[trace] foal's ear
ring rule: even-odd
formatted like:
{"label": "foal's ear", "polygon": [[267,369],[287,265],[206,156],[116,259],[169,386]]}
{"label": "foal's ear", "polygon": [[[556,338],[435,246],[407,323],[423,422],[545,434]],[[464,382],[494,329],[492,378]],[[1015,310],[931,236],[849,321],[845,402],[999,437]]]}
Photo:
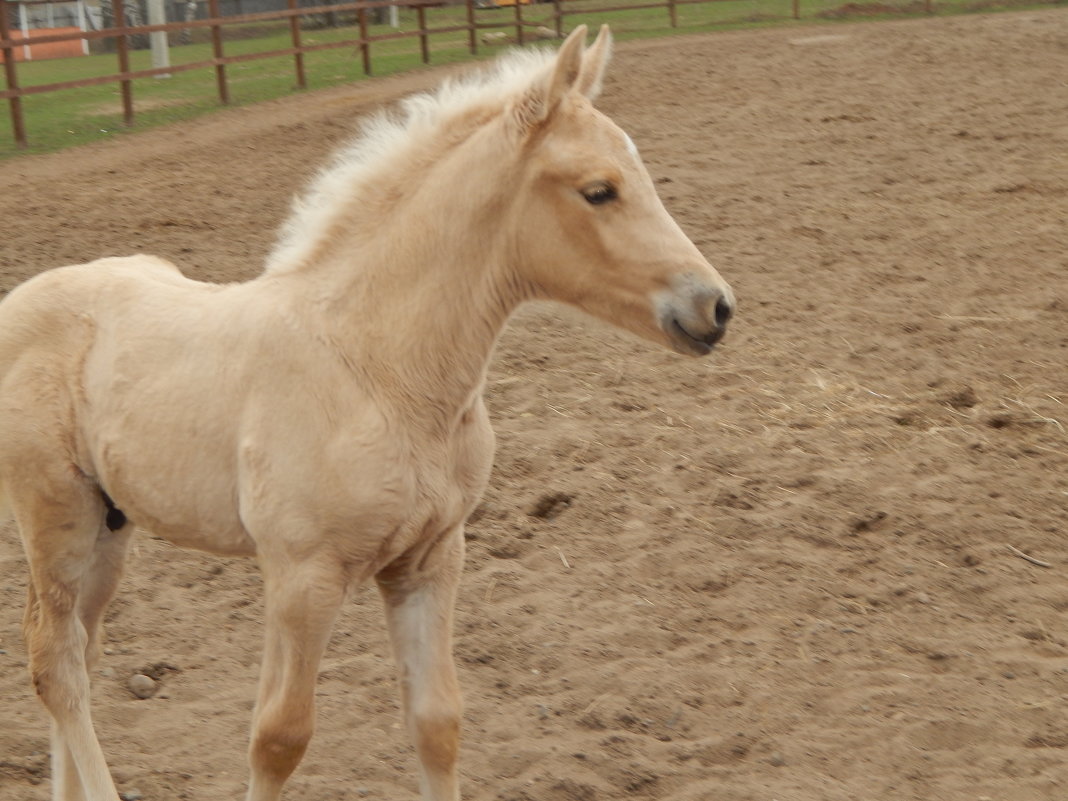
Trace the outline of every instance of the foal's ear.
{"label": "foal's ear", "polygon": [[547,120],[566,94],[577,84],[583,64],[583,53],[585,40],[587,33],[587,25],[578,25],[561,46],[553,63],[549,74],[529,88],[518,101],[514,110],[518,122],[524,127],[533,127]]}
{"label": "foal's ear", "polygon": [[568,91],[575,85],[579,77],[583,63],[583,54],[588,28],[583,24],[578,26],[565,40],[559,49],[551,77],[548,84],[548,98],[550,110],[554,108]]}
{"label": "foal's ear", "polygon": [[608,24],[603,24],[600,29],[597,37],[593,44],[586,52],[583,58],[577,83],[578,90],[591,100],[595,99],[600,93],[606,68],[611,56],[612,44],[612,38]]}

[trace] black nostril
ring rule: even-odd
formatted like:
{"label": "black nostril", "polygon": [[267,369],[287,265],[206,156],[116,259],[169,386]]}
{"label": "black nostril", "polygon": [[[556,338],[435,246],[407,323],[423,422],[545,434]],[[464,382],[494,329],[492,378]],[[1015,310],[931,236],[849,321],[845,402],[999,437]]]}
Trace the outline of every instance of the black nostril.
{"label": "black nostril", "polygon": [[721,329],[725,328],[733,313],[733,308],[729,301],[724,297],[720,297],[717,301],[715,307],[715,322],[717,327]]}

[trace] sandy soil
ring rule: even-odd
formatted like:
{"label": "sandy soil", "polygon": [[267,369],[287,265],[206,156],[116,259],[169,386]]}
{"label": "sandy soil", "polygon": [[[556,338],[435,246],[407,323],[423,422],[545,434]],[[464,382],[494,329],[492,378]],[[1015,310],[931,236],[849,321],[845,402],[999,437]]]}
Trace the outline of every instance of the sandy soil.
{"label": "sandy soil", "polygon": [[[470,560],[459,606],[457,650],[468,707],[462,768],[467,798],[483,801],[603,801],[624,798],[688,801],[1045,801],[1068,798],[1068,433],[1068,10],[1006,15],[732,33],[621,45],[602,105],[637,141],[671,211],[736,288],[741,306],[734,332],[709,362],[679,358],[555,307],[523,310],[502,339],[488,391],[500,441],[495,479],[470,529]],[[197,277],[224,280],[254,275],[292,194],[365,111],[402,93],[437,83],[439,70],[283,100],[64,154],[4,162],[4,183],[20,189],[1,198],[0,284],[4,289],[46,267],[139,249],[172,258]],[[120,788],[152,800],[241,798],[246,735],[260,648],[260,583],[251,563],[191,554],[144,536],[108,621],[108,652],[95,678],[95,717]],[[319,731],[287,797],[313,799],[414,799],[414,760],[399,725],[393,672],[374,591],[362,589],[347,606],[322,669]],[[47,798],[47,723],[29,688],[18,621],[26,582],[16,536],[9,526],[0,539],[0,799],[18,801]],[[132,671],[166,663],[159,696],[137,701],[124,686]],[[544,517],[532,515],[542,497],[569,498]],[[1050,564],[1028,562],[1008,546]]]}

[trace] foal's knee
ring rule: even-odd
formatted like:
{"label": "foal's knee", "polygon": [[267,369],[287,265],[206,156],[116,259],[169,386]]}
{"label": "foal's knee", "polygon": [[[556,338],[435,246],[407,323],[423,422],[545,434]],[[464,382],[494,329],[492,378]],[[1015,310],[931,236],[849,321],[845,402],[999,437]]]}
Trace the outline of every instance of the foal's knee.
{"label": "foal's knee", "polygon": [[292,720],[265,722],[260,724],[255,731],[250,748],[250,760],[254,770],[261,772],[276,781],[284,781],[295,769],[304,755],[313,733],[311,721],[297,721]]}
{"label": "foal's knee", "polygon": [[26,623],[25,632],[30,676],[38,697],[51,710],[67,709],[82,701],[88,693],[88,676],[84,660],[84,653],[88,640],[84,627],[75,620],[42,619],[39,613]]}
{"label": "foal's knee", "polygon": [[458,705],[455,709],[440,709],[434,712],[413,715],[412,725],[416,748],[425,769],[434,772],[451,771],[456,762],[459,748],[461,716]]}
{"label": "foal's knee", "polygon": [[30,676],[37,696],[53,716],[59,717],[88,704],[89,687],[87,673],[76,664],[72,664],[65,659],[53,659],[51,655],[43,658],[30,656]]}

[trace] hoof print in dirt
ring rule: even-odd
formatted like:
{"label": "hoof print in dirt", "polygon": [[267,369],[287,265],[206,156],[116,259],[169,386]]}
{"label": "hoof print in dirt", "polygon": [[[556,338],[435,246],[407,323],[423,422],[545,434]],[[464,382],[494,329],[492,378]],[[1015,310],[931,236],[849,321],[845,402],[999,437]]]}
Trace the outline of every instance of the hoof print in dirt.
{"label": "hoof print in dirt", "polygon": [[558,516],[573,504],[574,496],[561,492],[543,493],[528,510],[528,515],[539,519],[550,520]]}
{"label": "hoof print in dirt", "polygon": [[863,514],[853,519],[849,524],[850,533],[859,533],[872,531],[878,527],[887,517],[886,511],[875,511]]}
{"label": "hoof print in dirt", "polygon": [[999,413],[991,416],[986,419],[986,425],[995,429],[1002,429],[1012,426],[1014,421],[1011,415],[1006,413]]}
{"label": "hoof print in dirt", "polygon": [[500,559],[515,559],[520,558],[523,554],[522,550],[511,542],[489,548],[488,552],[492,557]]}
{"label": "hoof print in dirt", "polygon": [[979,398],[971,386],[966,385],[955,389],[945,394],[942,399],[947,404],[951,407],[958,410],[968,409],[976,406],[979,402]]}

